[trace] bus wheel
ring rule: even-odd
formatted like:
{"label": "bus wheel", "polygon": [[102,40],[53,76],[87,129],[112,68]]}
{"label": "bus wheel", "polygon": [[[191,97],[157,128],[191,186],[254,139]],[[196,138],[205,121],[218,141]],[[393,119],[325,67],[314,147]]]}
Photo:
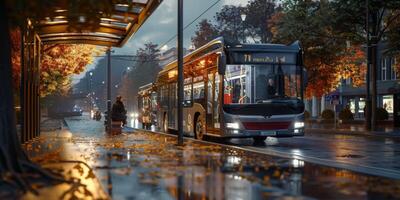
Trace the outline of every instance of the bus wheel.
{"label": "bus wheel", "polygon": [[194,133],[195,139],[203,140],[204,133],[205,131],[204,126],[205,128],[203,120],[201,118],[199,114],[195,119],[194,128]]}
{"label": "bus wheel", "polygon": [[163,125],[163,132],[167,133],[168,131],[168,122],[167,115],[165,112],[164,116]]}
{"label": "bus wheel", "polygon": [[253,137],[254,142],[256,143],[260,143],[264,142],[267,138],[267,136],[255,136],[257,137]]}

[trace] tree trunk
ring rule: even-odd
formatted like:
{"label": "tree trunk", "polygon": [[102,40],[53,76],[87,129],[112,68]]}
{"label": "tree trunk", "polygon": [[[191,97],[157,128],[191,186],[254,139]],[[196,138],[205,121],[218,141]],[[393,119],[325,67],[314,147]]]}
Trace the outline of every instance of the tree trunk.
{"label": "tree trunk", "polygon": [[20,159],[27,159],[27,158],[22,149],[19,141],[17,137],[14,106],[13,91],[12,81],[11,48],[10,43],[8,18],[6,8],[5,1],[0,1],[0,26],[2,31],[0,31],[0,45],[3,49],[0,55],[0,126],[0,173],[10,171],[23,172],[19,162]]}

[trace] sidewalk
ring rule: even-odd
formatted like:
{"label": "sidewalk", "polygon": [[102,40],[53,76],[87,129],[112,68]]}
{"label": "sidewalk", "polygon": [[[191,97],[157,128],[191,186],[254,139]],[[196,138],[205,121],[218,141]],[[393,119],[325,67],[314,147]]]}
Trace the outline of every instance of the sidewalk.
{"label": "sidewalk", "polygon": [[102,189],[100,182],[94,174],[92,169],[85,163],[79,152],[69,147],[68,145],[71,141],[72,136],[71,132],[67,129],[62,128],[62,120],[56,120],[50,119],[42,122],[43,128],[39,137],[23,145],[24,148],[28,156],[33,162],[38,164],[45,169],[58,172],[69,181],[73,181],[76,183],[61,183],[53,185],[46,185],[42,186],[34,185],[32,187],[37,189],[38,195],[29,192],[23,195],[21,199],[33,200],[38,199],[105,199],[110,199],[107,193]]}
{"label": "sidewalk", "polygon": [[400,139],[400,128],[396,128],[391,125],[384,125],[378,124],[377,126],[377,130],[375,131],[370,131],[366,130],[365,125],[360,123],[356,124],[337,124],[336,129],[333,123],[326,123],[310,122],[306,122],[305,126],[306,128],[306,134],[309,133],[333,134],[353,135],[360,136],[385,137],[398,138]]}
{"label": "sidewalk", "polygon": [[[185,137],[185,146],[176,146],[176,136],[139,130],[135,130],[112,137],[105,135],[102,122],[93,121],[84,117],[73,117],[66,120],[69,128],[54,132],[46,132],[28,148],[29,155],[33,160],[52,167],[63,167],[65,173],[75,176],[88,186],[87,196],[79,196],[79,199],[101,199],[105,198],[120,199],[141,199],[145,200],[160,199],[286,199],[362,199],[371,198],[380,199],[389,197],[400,198],[400,181],[365,175],[344,170],[321,166],[303,161],[295,158],[284,158],[257,153],[230,146],[194,140]],[[52,199],[62,192],[52,193],[53,189],[57,191],[63,191],[54,187],[41,192],[37,199]],[[69,164],[57,163],[58,160],[80,160],[86,164]]]}

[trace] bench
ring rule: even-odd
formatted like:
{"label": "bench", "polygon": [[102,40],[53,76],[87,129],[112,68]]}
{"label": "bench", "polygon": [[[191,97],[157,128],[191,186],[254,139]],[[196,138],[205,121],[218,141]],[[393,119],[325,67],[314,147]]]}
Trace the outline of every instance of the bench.
{"label": "bench", "polygon": [[111,126],[111,134],[113,135],[117,135],[122,133],[122,123],[124,122],[120,121],[112,121]]}

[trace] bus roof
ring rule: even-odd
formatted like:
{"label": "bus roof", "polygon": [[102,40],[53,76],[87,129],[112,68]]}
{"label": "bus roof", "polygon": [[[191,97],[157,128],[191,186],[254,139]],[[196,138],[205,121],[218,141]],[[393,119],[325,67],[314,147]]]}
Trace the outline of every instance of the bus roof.
{"label": "bus roof", "polygon": [[[184,64],[190,61],[194,58],[199,57],[208,53],[215,52],[219,52],[226,51],[226,53],[231,52],[251,52],[255,51],[260,52],[270,52],[293,53],[299,53],[301,50],[301,46],[299,41],[296,41],[288,45],[280,44],[269,44],[271,43],[263,44],[246,44],[234,43],[226,40],[222,37],[219,37],[193,51],[184,56]],[[159,72],[159,75],[163,74],[177,67],[177,60],[175,60],[165,66],[163,70]]]}
{"label": "bus roof", "polygon": [[[184,63],[191,60],[191,58],[196,56],[196,55],[200,54],[205,50],[206,50],[211,47],[215,47],[214,51],[215,50],[220,49],[222,52],[222,50],[224,46],[224,41],[223,37],[219,37],[215,39],[202,46],[195,50],[191,52],[184,56]],[[175,60],[165,66],[163,70],[158,73],[161,74],[162,74],[169,71],[177,66],[177,60]]]}
{"label": "bus roof", "polygon": [[144,95],[145,93],[149,93],[148,92],[153,90],[154,84],[152,83],[150,83],[139,87],[139,89],[138,94],[140,95]]}

